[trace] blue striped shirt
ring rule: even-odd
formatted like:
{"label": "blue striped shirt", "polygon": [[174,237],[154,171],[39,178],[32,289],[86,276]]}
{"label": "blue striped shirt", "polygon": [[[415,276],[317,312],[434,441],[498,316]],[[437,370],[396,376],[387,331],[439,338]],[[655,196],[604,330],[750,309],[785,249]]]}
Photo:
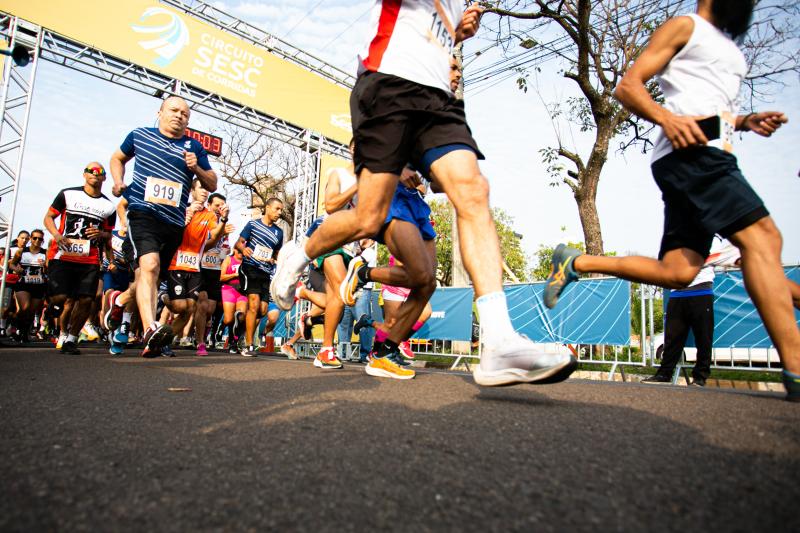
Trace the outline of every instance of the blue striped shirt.
{"label": "blue striped shirt", "polygon": [[259,269],[267,273],[272,274],[275,268],[274,264],[265,262],[271,258],[276,257],[283,243],[283,231],[275,224],[268,226],[260,219],[256,219],[248,222],[240,234],[240,237],[245,240],[245,247],[255,250],[252,257],[244,256],[242,263]]}
{"label": "blue striped shirt", "polygon": [[[129,157],[135,157],[132,181],[125,191],[124,196],[129,204],[128,209],[147,212],[168,224],[183,227],[185,223],[185,211],[188,205],[191,185],[194,175],[185,164],[183,151],[194,152],[197,156],[198,166],[206,171],[211,169],[207,153],[199,142],[186,136],[180,139],[172,139],[161,134],[157,128],[135,128],[125,139],[120,147],[121,151]],[[153,183],[155,187],[150,190],[150,201],[144,198],[149,177],[159,179]],[[164,187],[166,182],[182,185],[179,196],[175,186]]]}

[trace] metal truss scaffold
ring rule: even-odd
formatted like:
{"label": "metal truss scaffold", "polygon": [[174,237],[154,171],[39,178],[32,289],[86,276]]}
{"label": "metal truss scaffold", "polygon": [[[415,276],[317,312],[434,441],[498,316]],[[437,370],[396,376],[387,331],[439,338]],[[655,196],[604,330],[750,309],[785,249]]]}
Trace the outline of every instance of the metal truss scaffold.
{"label": "metal truss scaffold", "polygon": [[201,0],[161,0],[165,3],[228,33],[232,34],[270,52],[275,55],[284,59],[346,88],[351,89],[355,82],[354,76],[339,68],[332,65],[317,57],[302,50],[274,35],[251,24],[236,18],[228,13]]}
{"label": "metal truss scaffold", "polygon": [[[12,193],[12,199],[9,218],[3,221],[0,231],[0,238],[8,236],[5,247],[0,286],[0,310],[5,308],[6,276],[12,239],[9,234],[13,231],[13,223],[17,205],[19,185],[35,78],[39,60],[38,53],[42,35],[41,28],[21,22],[12,16],[1,16],[0,21],[0,37],[9,48],[19,45],[23,45],[32,51],[31,63],[24,67],[19,66],[9,58],[4,61],[2,91],[0,95],[0,175],[3,179],[0,188],[0,197]],[[4,184],[10,180],[10,184]]]}

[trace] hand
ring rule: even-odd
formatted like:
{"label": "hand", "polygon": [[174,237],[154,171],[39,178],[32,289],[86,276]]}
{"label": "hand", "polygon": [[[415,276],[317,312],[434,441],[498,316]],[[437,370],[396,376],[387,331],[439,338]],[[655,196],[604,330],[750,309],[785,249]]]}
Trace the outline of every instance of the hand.
{"label": "hand", "polygon": [[57,247],[63,251],[67,251],[71,243],[71,239],[67,238],[60,234],[57,234],[55,238],[57,245]]}
{"label": "hand", "polygon": [[121,237],[124,239],[127,233],[127,227],[123,226],[117,230],[120,237]]}
{"label": "hand", "polygon": [[225,235],[229,235],[233,233],[235,229],[234,225],[229,223],[227,225],[226,223],[224,230],[223,230]]}
{"label": "hand", "polygon": [[477,4],[473,3],[465,10],[461,21],[456,29],[456,42],[460,42],[474,36],[478,31],[480,24],[480,19],[484,11],[484,8]]}
{"label": "hand", "polygon": [[184,160],[187,167],[191,172],[196,172],[197,168],[197,158],[196,154],[192,152],[184,151],[183,156],[184,154]]}
{"label": "hand", "polygon": [[708,140],[695,120],[700,117],[681,116],[669,113],[668,117],[660,123],[665,135],[670,141],[675,149],[681,149],[698,146],[703,146],[707,144]]}
{"label": "hand", "polygon": [[414,188],[421,184],[421,178],[417,172],[406,167],[401,173],[400,177],[400,181],[405,187],[413,189]]}
{"label": "hand", "polygon": [[93,226],[89,226],[84,232],[86,237],[91,240],[98,240],[104,237],[104,233],[97,227]]}
{"label": "hand", "polygon": [[117,271],[117,267],[115,263],[114,262],[110,262],[108,266],[108,271],[112,273],[116,272]]}
{"label": "hand", "polygon": [[765,137],[769,137],[783,124],[787,123],[788,119],[785,114],[775,111],[767,111],[749,115],[744,126],[751,131],[757,134]]}
{"label": "hand", "polygon": [[244,247],[242,251],[243,256],[246,257],[252,257],[254,252],[253,249],[247,248],[249,247]]}
{"label": "hand", "polygon": [[227,218],[229,215],[230,209],[229,205],[226,203],[221,206],[220,211],[220,216],[223,217]]}
{"label": "hand", "polygon": [[124,182],[115,182],[112,188],[112,194],[117,197],[120,197],[123,193],[127,186]]}

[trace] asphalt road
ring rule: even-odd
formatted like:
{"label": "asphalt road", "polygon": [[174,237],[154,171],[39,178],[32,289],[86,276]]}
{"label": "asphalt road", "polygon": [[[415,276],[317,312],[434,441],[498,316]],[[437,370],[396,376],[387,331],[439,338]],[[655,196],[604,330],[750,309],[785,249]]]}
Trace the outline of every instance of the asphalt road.
{"label": "asphalt road", "polygon": [[377,530],[556,531],[800,531],[800,405],[788,404],[777,394],[570,380],[558,385],[481,389],[466,375],[421,371],[413,382],[371,379],[358,364],[323,373],[308,362],[265,357],[254,360],[228,355],[147,360],[132,357],[112,358],[96,348],[78,356],[59,355],[51,348],[0,348],[0,531],[121,531],[268,530],[361,531]]}

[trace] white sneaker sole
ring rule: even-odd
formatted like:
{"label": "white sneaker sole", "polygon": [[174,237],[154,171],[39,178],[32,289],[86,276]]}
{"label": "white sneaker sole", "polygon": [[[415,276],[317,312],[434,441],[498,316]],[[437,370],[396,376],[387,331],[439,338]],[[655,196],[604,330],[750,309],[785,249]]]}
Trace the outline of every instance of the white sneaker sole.
{"label": "white sneaker sole", "polygon": [[365,263],[361,258],[353,258],[348,265],[346,275],[339,288],[339,293],[342,300],[346,305],[351,306],[355,305],[355,298],[350,294],[351,298],[347,298],[350,286],[358,281],[353,279],[356,275],[356,269]]}
{"label": "white sneaker sole", "polygon": [[400,380],[407,380],[412,379],[416,376],[414,374],[402,376],[380,369],[374,368],[368,365],[365,368],[365,372],[369,375],[375,377],[379,377],[395,379]]}
{"label": "white sneaker sole", "polygon": [[[290,255],[296,251],[296,245],[292,240],[283,245],[282,249],[279,255],[276,270],[276,274],[270,284],[270,293],[273,301],[281,310],[290,311],[294,303],[294,296],[300,272],[296,274],[285,287],[279,287],[276,283],[280,280],[287,277],[283,271],[286,259]],[[284,292],[279,292],[282,288]]]}
{"label": "white sneaker sole", "polygon": [[[505,386],[519,384],[543,382],[552,383],[563,381],[568,378],[577,367],[577,362],[571,357],[560,364],[535,370],[528,370],[513,368],[502,369],[493,371],[484,371],[478,363],[473,372],[474,379],[477,384],[483,386]],[[558,378],[553,380],[549,378]]]}

